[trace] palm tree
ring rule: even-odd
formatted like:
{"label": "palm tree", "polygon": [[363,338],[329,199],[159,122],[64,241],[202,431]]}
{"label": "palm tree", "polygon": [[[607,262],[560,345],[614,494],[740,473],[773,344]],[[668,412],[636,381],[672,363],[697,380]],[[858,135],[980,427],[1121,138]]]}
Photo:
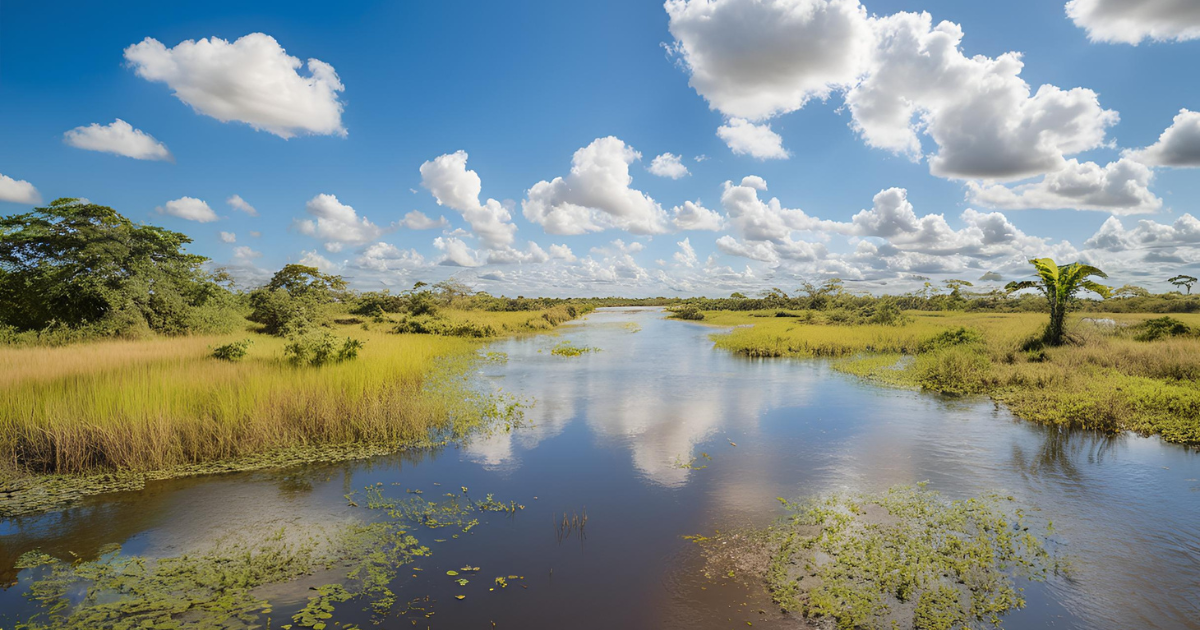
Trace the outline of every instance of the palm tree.
{"label": "palm tree", "polygon": [[1048,345],[1061,345],[1063,341],[1065,318],[1068,309],[1079,291],[1085,289],[1096,293],[1107,299],[1111,293],[1110,288],[1088,279],[1092,276],[1107,278],[1106,274],[1096,267],[1076,262],[1062,267],[1049,258],[1028,260],[1036,269],[1041,281],[1011,281],[1004,289],[1009,293],[1031,288],[1041,291],[1047,298],[1050,310],[1050,321],[1043,339]]}

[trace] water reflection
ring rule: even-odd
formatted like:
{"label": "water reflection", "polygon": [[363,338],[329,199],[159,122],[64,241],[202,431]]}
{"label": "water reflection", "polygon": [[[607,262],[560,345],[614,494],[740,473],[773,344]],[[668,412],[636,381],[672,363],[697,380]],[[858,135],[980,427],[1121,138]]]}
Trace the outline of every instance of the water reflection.
{"label": "water reflection", "polygon": [[[664,320],[657,310],[606,309],[560,329],[559,335],[506,340],[488,349],[509,354],[508,362],[484,364],[481,375],[496,386],[537,402],[525,414],[530,427],[478,437],[460,449],[402,454],[359,463],[156,483],[144,491],[97,499],[76,509],[0,524],[0,571],[8,570],[19,554],[34,547],[86,556],[113,541],[142,554],[178,553],[230,532],[334,526],[360,516],[344,496],[375,482],[396,490],[465,486],[528,506],[518,517],[485,523],[457,541],[437,544],[421,575],[395,585],[398,600],[428,596],[453,605],[437,607],[435,628],[513,626],[540,628],[724,628],[750,621],[758,628],[787,623],[755,611],[771,607],[760,589],[714,585],[699,577],[684,534],[768,523],[779,515],[776,499],[844,489],[870,491],[921,481],[955,499],[996,491],[1012,495],[1056,528],[1055,540],[1075,561],[1074,578],[1027,585],[1028,608],[1007,618],[1009,628],[1200,628],[1200,460],[1195,452],[1134,436],[1110,437],[1024,423],[986,399],[950,399],[865,384],[817,361],[749,360],[713,350],[706,326]],[[502,598],[479,594],[457,603],[443,574],[464,564],[525,576],[528,589],[509,589]],[[587,508],[588,541],[558,544],[553,518]],[[548,350],[563,339],[602,351],[573,358],[552,356]],[[0,590],[0,611],[19,610],[20,593]],[[679,466],[704,452],[703,470]]]}

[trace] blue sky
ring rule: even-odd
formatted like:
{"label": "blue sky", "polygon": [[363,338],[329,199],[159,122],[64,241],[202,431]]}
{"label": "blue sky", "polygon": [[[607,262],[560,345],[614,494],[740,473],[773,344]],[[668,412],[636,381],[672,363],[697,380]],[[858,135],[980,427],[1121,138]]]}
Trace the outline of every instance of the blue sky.
{"label": "blue sky", "polygon": [[[77,195],[194,237],[192,248],[253,284],[287,262],[311,261],[368,289],[455,276],[495,294],[718,295],[778,286],[790,291],[803,279],[841,276],[863,291],[899,292],[930,278],[1021,277],[1029,255],[1097,261],[1119,282],[1162,288],[1165,277],[1200,267],[1200,238],[1190,214],[1200,198],[1200,124],[1180,110],[1200,110],[1200,83],[1188,79],[1200,59],[1200,14],[1188,0],[1146,0],[1138,24],[1113,0],[1077,0],[1071,16],[1060,0],[994,3],[828,0],[680,0],[676,2],[356,3],[334,8],[318,3],[120,3],[4,3],[0,8],[0,173],[0,213],[26,212],[35,200]],[[180,42],[213,38],[228,47],[255,33],[275,39],[279,56],[328,63],[343,91],[284,94],[225,77],[256,70],[230,49],[226,65],[204,57],[147,79],[147,63],[179,60]],[[903,44],[884,50],[885,25],[927,35],[919,20],[898,20],[900,12],[926,13],[962,27],[957,84],[919,87],[938,73],[918,69],[900,85],[887,85],[907,58]],[[989,80],[987,59],[1019,51],[1024,66],[1005,86],[1061,87],[1061,104],[1019,99],[1025,109],[982,114],[994,97],[972,92],[972,80]],[[569,174],[575,152],[590,146],[601,168],[538,197],[551,218],[530,211],[530,188]],[[896,97],[918,105],[903,125],[872,123],[855,109]],[[351,225],[304,226],[319,195],[335,195],[338,206],[317,202],[317,212],[354,212]],[[698,201],[716,229],[681,229],[675,207]],[[172,200],[202,200],[217,219],[201,222],[170,214]],[[675,154],[688,174],[676,180],[648,171],[656,155]],[[66,132],[119,119],[131,126],[69,141]],[[739,145],[717,135],[745,118],[742,129],[771,130]],[[908,127],[920,145],[916,153],[879,143]],[[417,230],[398,224],[414,209],[448,226]],[[459,150],[470,157],[425,176],[421,165]],[[477,197],[450,198],[472,172],[481,184]],[[161,45],[136,62],[125,51],[149,38]],[[258,210],[255,217],[231,208],[225,201],[235,193]],[[1006,128],[1045,125],[1035,143]],[[303,66],[284,79],[310,86],[312,69]],[[264,110],[287,121],[284,132],[263,122]],[[930,172],[939,150],[952,172]],[[844,25],[853,34],[811,45]],[[976,159],[984,166],[967,174],[958,166]],[[628,162],[628,186],[621,180],[620,157]],[[1016,151],[1003,165],[992,156]]]}

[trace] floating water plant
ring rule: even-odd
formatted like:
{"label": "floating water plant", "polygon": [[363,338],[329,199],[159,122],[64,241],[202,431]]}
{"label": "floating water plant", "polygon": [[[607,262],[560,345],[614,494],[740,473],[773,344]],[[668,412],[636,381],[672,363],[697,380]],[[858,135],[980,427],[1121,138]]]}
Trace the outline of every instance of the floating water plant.
{"label": "floating water plant", "polygon": [[567,357],[577,357],[587,353],[598,352],[600,349],[586,346],[575,346],[569,341],[563,341],[554,347],[551,351],[552,355]]}
{"label": "floating water plant", "polygon": [[747,572],[762,576],[782,611],[834,621],[839,628],[905,627],[920,630],[946,630],[986,624],[999,627],[1002,614],[1026,604],[1012,578],[1042,579],[1065,565],[1052,557],[1010,497],[993,496],[950,502],[920,486],[894,488],[882,494],[838,494],[796,503],[781,500],[790,514],[770,529],[690,537],[708,552],[708,574],[726,576]]}

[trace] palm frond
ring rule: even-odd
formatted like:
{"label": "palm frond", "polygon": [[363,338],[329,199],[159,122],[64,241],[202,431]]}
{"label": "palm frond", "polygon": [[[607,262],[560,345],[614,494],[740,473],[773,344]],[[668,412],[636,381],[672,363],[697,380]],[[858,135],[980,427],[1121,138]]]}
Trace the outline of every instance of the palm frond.
{"label": "palm frond", "polygon": [[1106,299],[1110,297],[1112,292],[1111,287],[1094,282],[1090,280],[1083,280],[1079,285],[1080,287],[1094,292]]}

